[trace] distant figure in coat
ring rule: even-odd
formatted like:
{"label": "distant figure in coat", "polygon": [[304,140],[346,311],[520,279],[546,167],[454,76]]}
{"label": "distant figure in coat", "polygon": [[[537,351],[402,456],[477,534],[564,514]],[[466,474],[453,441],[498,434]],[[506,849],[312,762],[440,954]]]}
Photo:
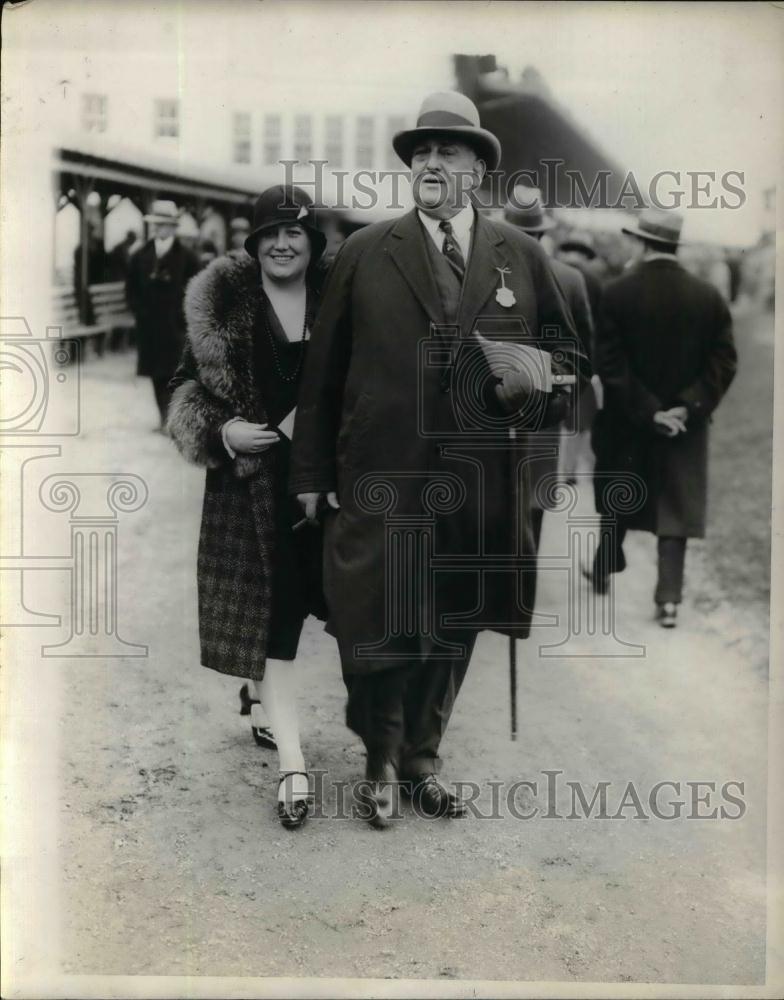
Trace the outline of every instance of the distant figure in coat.
{"label": "distant figure in coat", "polygon": [[[416,127],[395,134],[392,146],[410,170],[416,207],[401,217],[365,227],[347,238],[331,267],[305,368],[295,429],[290,485],[310,519],[323,512],[325,536],[324,574],[330,627],[337,637],[348,695],[347,722],[367,749],[366,819],[376,827],[390,824],[401,778],[424,813],[443,816],[464,815],[466,804],[438,779],[439,751],[479,630],[492,629],[518,639],[529,635],[535,567],[528,492],[525,485],[526,444],[509,432],[558,423],[564,412],[547,384],[521,367],[501,373],[488,362],[489,342],[510,341],[526,359],[539,350],[558,375],[568,376],[581,362],[569,311],[543,250],[519,230],[476,213],[471,195],[500,160],[500,143],[480,125],[478,109],[464,94],[439,93],[424,100]],[[561,330],[567,341],[561,370],[553,357],[562,340],[546,338],[547,329]],[[433,573],[428,554],[451,563]]]}
{"label": "distant figure in coat", "polygon": [[107,257],[100,234],[95,226],[89,225],[87,232],[86,274],[83,280],[84,260],[82,242],[78,244],[74,252],[74,266],[73,271],[74,289],[83,320],[88,325],[95,322],[95,316],[89,294],[89,286],[106,281],[107,267]]}
{"label": "distant figure in coat", "polygon": [[[637,224],[622,230],[640,241],[642,260],[605,288],[600,329],[597,339],[596,366],[604,387],[604,409],[597,414],[593,432],[593,445],[596,456],[595,503],[602,518],[600,540],[591,571],[585,570],[597,592],[606,593],[610,574],[624,570],[623,539],[628,528],[650,531],[658,536],[658,580],[654,597],[657,617],[663,627],[674,628],[682,592],[687,539],[705,536],[709,417],[723,397],[736,372],[737,358],[733,339],[731,315],[722,296],[712,285],[688,273],[676,258],[683,218],[677,213],[652,209],[643,212]],[[645,488],[641,506],[616,520],[612,505],[613,477],[630,473],[640,476]]]}
{"label": "distant figure in coat", "polygon": [[135,230],[128,230],[123,239],[112,248],[108,256],[108,281],[125,281],[128,273],[132,250],[137,242],[138,238]]}
{"label": "distant figure in coat", "polygon": [[151,213],[144,218],[152,224],[153,237],[131,257],[126,285],[127,302],[136,319],[138,352],[138,375],[151,378],[160,418],[160,430],[164,429],[170,396],[169,383],[177,368],[184,345],[185,329],[183,306],[184,292],[189,281],[200,269],[200,262],[194,253],[184,247],[175,236],[178,218],[177,207],[172,201],[155,201]]}
{"label": "distant figure in coat", "polygon": [[[556,478],[558,469],[561,427],[529,432],[528,441],[533,456],[530,462],[530,485],[532,521],[535,545],[539,548],[544,512],[554,506]],[[579,269],[553,258],[551,265],[573,317],[576,331],[584,354],[590,356],[593,340],[593,320],[585,280]],[[549,230],[555,226],[555,222],[545,213],[540,191],[534,188],[516,187],[504,211],[504,219],[538,241]],[[578,401],[584,392],[593,395],[591,387],[586,385],[576,396]],[[564,426],[571,416],[571,411]]]}
{"label": "distant figure in coat", "polygon": [[[562,443],[561,466],[566,483],[575,483],[580,466],[590,469],[594,465],[590,444],[590,431],[601,400],[601,387],[598,375],[592,377],[592,388],[582,393],[571,413]],[[602,284],[596,269],[602,265],[597,256],[592,235],[588,232],[573,231],[567,239],[557,245],[553,258],[577,269],[581,274],[585,282],[592,320],[592,340],[587,346],[587,354],[593,360],[595,348],[595,325],[601,312]]]}

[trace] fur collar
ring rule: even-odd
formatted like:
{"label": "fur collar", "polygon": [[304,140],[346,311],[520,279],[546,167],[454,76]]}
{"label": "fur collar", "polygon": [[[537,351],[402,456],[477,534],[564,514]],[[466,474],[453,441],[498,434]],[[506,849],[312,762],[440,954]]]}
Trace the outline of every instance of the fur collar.
{"label": "fur collar", "polygon": [[252,421],[263,419],[263,408],[253,385],[253,333],[261,304],[261,292],[258,263],[249,257],[245,259],[227,256],[214,260],[189,283],[185,297],[184,308],[190,345],[198,367],[200,381],[214,396],[226,404],[237,415]]}

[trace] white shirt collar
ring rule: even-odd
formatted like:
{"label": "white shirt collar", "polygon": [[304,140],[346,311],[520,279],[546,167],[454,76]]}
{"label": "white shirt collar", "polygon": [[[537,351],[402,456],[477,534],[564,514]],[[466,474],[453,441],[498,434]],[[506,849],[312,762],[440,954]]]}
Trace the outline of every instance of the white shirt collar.
{"label": "white shirt collar", "polygon": [[[474,209],[472,205],[468,204],[449,220],[452,226],[454,236],[465,261],[468,262],[471,242],[471,233],[474,222]],[[444,233],[439,227],[441,220],[428,215],[418,208],[418,215],[420,220],[432,239],[439,251],[443,251]]]}

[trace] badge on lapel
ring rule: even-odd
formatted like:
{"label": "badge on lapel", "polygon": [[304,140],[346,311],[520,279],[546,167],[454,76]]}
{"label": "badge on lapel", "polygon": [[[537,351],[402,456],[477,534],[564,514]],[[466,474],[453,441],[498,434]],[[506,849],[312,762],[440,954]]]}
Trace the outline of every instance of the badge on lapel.
{"label": "badge on lapel", "polygon": [[500,275],[501,284],[496,293],[496,301],[505,308],[510,308],[516,304],[516,299],[513,291],[505,285],[505,275],[511,273],[511,268],[506,267],[502,268],[498,267],[496,269]]}

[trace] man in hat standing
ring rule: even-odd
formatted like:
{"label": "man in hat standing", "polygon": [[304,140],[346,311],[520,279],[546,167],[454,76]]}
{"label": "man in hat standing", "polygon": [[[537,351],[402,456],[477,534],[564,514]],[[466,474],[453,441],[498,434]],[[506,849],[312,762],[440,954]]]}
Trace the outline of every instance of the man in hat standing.
{"label": "man in hat standing", "polygon": [[[558,469],[561,427],[529,432],[528,444],[531,453],[530,474],[531,511],[535,545],[538,551],[544,514],[553,505],[555,480]],[[590,358],[593,342],[593,319],[585,280],[580,270],[555,258],[551,264],[571,311],[583,353]],[[517,186],[504,209],[504,219],[538,241],[555,226],[554,220],[545,213],[539,189]],[[568,418],[573,414],[575,407],[581,405],[583,394],[594,395],[590,386],[581,387],[572,405]],[[574,433],[573,425],[570,432]]]}
{"label": "man in hat standing", "polygon": [[126,283],[126,298],[136,320],[138,355],[137,374],[151,378],[160,419],[159,428],[163,432],[171,393],[169,383],[179,363],[185,336],[185,322],[183,312],[183,298],[188,281],[200,270],[200,263],[196,255],[182,244],[176,236],[179,214],[174,201],[158,200],[153,203],[152,211],[143,218],[151,225],[152,238],[131,256]]}
{"label": "man in hat standing", "polygon": [[[509,435],[512,428],[558,420],[566,409],[524,371],[493,376],[475,331],[491,339],[553,348],[564,371],[581,362],[569,312],[544,253],[532,239],[502,223],[493,223],[477,213],[470,199],[487,170],[497,168],[501,151],[497,138],[480,127],[478,111],[471,101],[458,93],[440,93],[424,100],[416,127],[396,134],[392,146],[410,170],[416,208],[397,220],[373,224],[351,235],[339,250],[325,288],[304,373],[295,428],[290,484],[310,518],[325,510],[325,588],[332,632],[336,633],[348,695],[347,724],[362,738],[367,751],[368,821],[386,826],[394,809],[397,777],[405,781],[422,810],[431,815],[462,815],[465,805],[437,779],[438,751],[479,630],[489,628],[520,638],[529,634],[535,564],[528,493],[524,481],[525,449]],[[556,334],[544,344],[543,327]]]}
{"label": "man in hat standing", "polygon": [[[709,419],[735,376],[737,358],[733,340],[731,315],[721,295],[712,285],[691,275],[676,259],[683,218],[676,212],[653,209],[643,211],[636,225],[622,229],[640,243],[641,260],[605,288],[595,364],[604,388],[604,408],[597,414],[593,432],[596,507],[602,517],[600,540],[592,568],[587,574],[597,592],[606,593],[610,574],[624,570],[623,539],[628,528],[650,531],[658,537],[658,579],[655,594],[656,616],[662,627],[674,628],[681,600],[687,539],[705,536]],[[642,478],[644,499],[639,509],[617,518],[610,500],[617,475],[634,474]]]}
{"label": "man in hat standing", "polygon": [[559,242],[554,253],[554,259],[561,261],[579,270],[583,277],[585,282],[592,315],[596,321],[600,313],[602,283],[596,271],[601,273],[602,261],[598,259],[592,235],[588,232],[578,231],[573,231],[568,238]]}
{"label": "man in hat standing", "polygon": [[[593,457],[590,447],[590,432],[601,398],[601,387],[598,375],[592,377],[592,390],[583,392],[572,411],[567,432],[564,438],[561,459],[561,466],[566,483],[576,483],[578,467],[582,464],[592,470]],[[554,259],[577,269],[584,279],[593,322],[592,339],[587,345],[589,357],[593,360],[595,349],[593,338],[595,334],[595,325],[601,312],[602,285],[597,273],[597,268],[602,266],[598,258],[591,233],[577,230],[572,232],[568,238],[559,243],[554,252]]]}

